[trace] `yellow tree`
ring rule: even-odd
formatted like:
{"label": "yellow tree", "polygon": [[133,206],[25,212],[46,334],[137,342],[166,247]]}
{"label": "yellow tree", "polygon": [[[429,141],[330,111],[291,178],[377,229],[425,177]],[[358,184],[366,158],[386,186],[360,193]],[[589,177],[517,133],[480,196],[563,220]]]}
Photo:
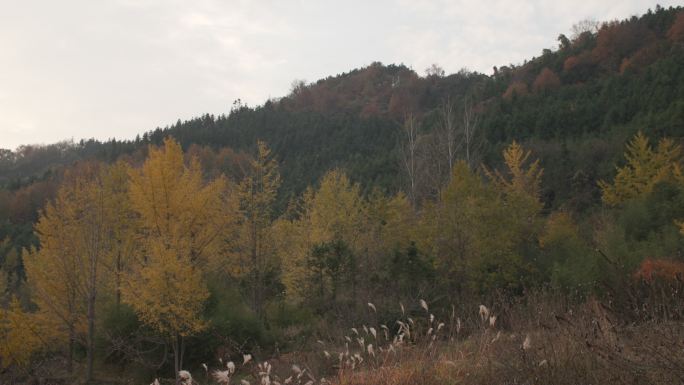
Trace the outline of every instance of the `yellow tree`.
{"label": "yellow tree", "polygon": [[142,321],[172,340],[176,376],[181,367],[184,347],[183,338],[201,331],[206,325],[200,314],[209,293],[203,281],[201,268],[218,249],[218,240],[226,220],[222,207],[222,193],[225,187],[223,177],[205,184],[198,162],[193,158],[188,166],[184,162],[181,146],[171,138],[167,138],[161,148],[150,147],[148,158],[140,169],[131,170],[129,194],[132,209],[138,217],[137,226],[140,243],[140,255],[122,291],[124,301],[131,305]]}
{"label": "yellow tree", "polygon": [[257,141],[257,157],[250,162],[248,174],[238,186],[239,222],[238,238],[234,244],[233,249],[238,261],[237,266],[237,273],[244,277],[249,277],[251,284],[251,299],[253,308],[259,318],[263,318],[263,308],[265,280],[265,276],[268,270],[273,268],[275,263],[275,252],[271,232],[273,206],[280,183],[280,177],[277,164],[265,142]]}
{"label": "yellow tree", "polygon": [[103,187],[99,166],[91,163],[81,164],[73,173],[68,175],[54,202],[48,204],[42,213],[36,226],[36,233],[40,241],[40,249],[25,253],[24,262],[26,267],[27,281],[32,289],[33,299],[43,313],[62,327],[69,340],[69,369],[72,362],[74,343],[80,334],[85,334],[87,354],[87,379],[91,381],[93,374],[94,348],[96,317],[96,305],[102,280],[102,264],[110,252],[111,242],[105,208],[109,193]]}
{"label": "yellow tree", "polygon": [[579,286],[590,287],[595,264],[593,260],[586,258],[591,255],[591,251],[580,235],[578,227],[569,214],[563,211],[556,211],[547,217],[543,232],[539,235],[539,243],[543,256],[541,262],[548,273],[553,284],[560,287],[575,287]]}
{"label": "yellow tree", "polygon": [[[400,294],[391,289],[383,278],[388,277],[383,273],[387,272],[391,283],[397,283],[398,279],[391,270],[397,266],[397,255],[408,252],[416,235],[416,217],[408,197],[402,193],[392,196],[384,194],[381,190],[375,188],[363,204],[361,218],[359,239],[356,252],[358,261],[359,289],[365,291],[365,302],[371,301],[380,306],[384,305],[393,306],[396,302],[396,297],[390,294]],[[412,280],[419,280],[417,276]]]}
{"label": "yellow tree", "polygon": [[46,324],[39,319],[40,314],[25,312],[16,298],[13,298],[7,309],[0,309],[0,368],[6,368],[12,365],[23,367],[29,364],[34,353],[46,347],[49,341],[48,337],[50,333],[45,327]]}
{"label": "yellow tree", "polygon": [[118,309],[121,302],[121,290],[126,269],[132,261],[138,238],[135,233],[135,220],[128,193],[129,175],[129,166],[121,161],[103,169],[100,178],[101,188],[108,193],[104,202],[104,214],[107,220],[107,234],[110,239],[109,254],[105,261],[105,266],[109,273],[110,280],[109,284],[114,296],[115,303]]}
{"label": "yellow tree", "polygon": [[530,160],[531,152],[523,149],[515,140],[503,151],[504,162],[506,171],[502,173],[497,170],[493,172],[485,169],[485,173],[489,178],[494,187],[501,196],[507,212],[506,217],[509,224],[504,230],[515,232],[510,238],[528,241],[533,241],[540,227],[539,214],[542,207],[541,198],[541,180],[543,171],[538,160]]}
{"label": "yellow tree", "polygon": [[498,170],[492,171],[485,169],[485,172],[489,179],[503,191],[510,193],[523,194],[532,198],[538,200],[540,193],[541,179],[543,172],[538,160],[528,162],[531,154],[531,151],[525,151],[519,143],[513,141],[503,152],[504,161],[507,173],[502,173]]}
{"label": "yellow tree", "polygon": [[542,169],[538,160],[531,161],[531,152],[525,151],[518,143],[514,142],[503,151],[505,168],[503,172],[484,169],[491,183],[479,193],[475,204],[470,205],[472,211],[470,224],[474,231],[473,244],[478,256],[470,262],[471,282],[481,290],[496,287],[517,290],[521,288],[523,278],[531,278],[534,268],[529,258],[537,244],[537,238],[541,225],[539,213],[542,207],[540,196]]}
{"label": "yellow tree", "polygon": [[314,246],[335,241],[343,241],[354,253],[359,251],[362,237],[364,218],[363,219],[364,207],[358,185],[352,183],[344,173],[338,170],[333,170],[324,175],[317,190],[308,189],[302,198],[301,207],[298,214],[298,218],[292,221],[281,220],[276,224],[279,236],[279,249],[283,251],[285,257],[283,261],[285,269],[284,280],[290,294],[302,296],[306,287],[303,283],[307,276],[307,259]]}
{"label": "yellow tree", "polygon": [[496,198],[483,182],[479,176],[470,170],[467,163],[460,161],[454,165],[448,185],[441,190],[439,196],[439,201],[432,205],[426,205],[419,230],[419,244],[421,249],[426,250],[436,257],[435,262],[437,270],[444,275],[443,280],[452,285],[462,285],[467,266],[479,255],[475,245],[478,235],[476,221],[481,221],[490,214],[486,209],[490,207],[488,202],[494,202]]}
{"label": "yellow tree", "polygon": [[611,206],[621,205],[627,201],[650,193],[657,182],[670,180],[674,177],[681,158],[681,148],[670,139],[664,138],[660,140],[656,149],[652,148],[647,137],[640,132],[626,145],[625,157],[626,163],[623,167],[617,168],[617,173],[612,184],[601,180],[598,184],[602,191],[602,198],[605,203]]}
{"label": "yellow tree", "polygon": [[378,189],[374,189],[364,205],[362,214],[363,220],[361,227],[365,230],[361,232],[360,247],[365,253],[372,255],[378,255],[389,252],[395,249],[403,249],[409,246],[411,241],[415,236],[416,218],[408,197],[402,193],[392,196],[387,196]]}

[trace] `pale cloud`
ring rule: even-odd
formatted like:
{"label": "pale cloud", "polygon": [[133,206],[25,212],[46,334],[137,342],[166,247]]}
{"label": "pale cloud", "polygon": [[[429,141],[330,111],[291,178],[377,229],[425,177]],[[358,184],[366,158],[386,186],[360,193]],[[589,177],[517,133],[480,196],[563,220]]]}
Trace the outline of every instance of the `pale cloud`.
{"label": "pale cloud", "polygon": [[[562,1],[465,0],[325,1],[318,0],[264,1],[232,0],[113,0],[104,2],[88,0],[44,1],[29,0],[4,3],[0,18],[0,146],[13,148],[23,143],[47,143],[67,138],[131,138],[144,131],[206,113],[226,113],[237,97],[252,105],[286,94],[293,78],[314,80],[379,61],[386,63],[404,63],[420,73],[433,62],[453,73],[463,67],[491,74],[491,67],[515,63],[540,54],[542,49],[555,47],[558,33],[567,33],[574,22],[589,17],[601,20],[623,18],[644,12],[656,2],[633,0],[618,1],[586,0]],[[664,7],[675,3],[665,0]]]}

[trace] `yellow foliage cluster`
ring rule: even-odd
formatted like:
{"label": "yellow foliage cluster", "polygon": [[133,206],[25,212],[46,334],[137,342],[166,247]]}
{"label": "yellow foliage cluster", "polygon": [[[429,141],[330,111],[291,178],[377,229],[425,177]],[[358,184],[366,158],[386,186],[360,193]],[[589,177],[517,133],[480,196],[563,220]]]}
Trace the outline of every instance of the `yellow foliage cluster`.
{"label": "yellow foliage cluster", "polygon": [[[372,193],[369,199],[363,199],[358,184],[353,184],[345,174],[339,170],[332,170],[323,176],[317,190],[309,189],[298,204],[298,217],[292,220],[280,219],[274,225],[277,235],[277,244],[283,255],[284,273],[283,279],[289,293],[294,297],[302,295],[307,286],[302,282],[306,277],[306,259],[313,247],[320,244],[333,241],[343,241],[355,254],[372,255],[380,250],[388,251],[395,247],[405,246],[411,238],[410,233],[414,230],[412,212],[408,199],[403,193],[389,198],[378,192]],[[367,269],[373,266],[363,266]]]}
{"label": "yellow foliage cluster", "polygon": [[[402,192],[390,197],[378,189],[366,195],[340,169],[325,173],[317,187],[310,187],[279,219],[273,219],[273,207],[281,181],[277,164],[265,143],[257,142],[257,153],[241,183],[232,184],[222,176],[206,180],[195,158],[186,159],[180,144],[168,138],[161,147],[150,146],[148,158],[140,168],[121,163],[105,167],[88,167],[79,175],[69,176],[54,200],[46,206],[36,226],[41,248],[25,251],[24,259],[32,299],[39,311],[26,314],[15,301],[0,317],[1,363],[25,363],[44,340],[59,338],[73,340],[93,332],[88,324],[94,317],[94,307],[107,300],[129,304],[145,324],[173,341],[176,354],[181,350],[181,339],[207,328],[201,313],[209,294],[206,282],[209,276],[245,279],[251,287],[252,304],[257,315],[263,310],[265,277],[269,271],[281,271],[288,298],[301,299],[310,287],[312,251],[321,245],[340,242],[354,259],[355,269],[364,277],[384,268],[382,257],[407,250],[415,239],[419,251],[435,258],[428,263],[456,285],[468,281],[480,288],[524,288],[523,278],[535,274],[526,247],[570,253],[580,248],[579,231],[568,214],[556,213],[542,221],[540,191],[543,168],[515,141],[503,151],[504,170],[484,170],[485,179],[463,162],[454,163],[449,183],[440,190],[437,199],[416,208]],[[627,164],[619,169],[613,183],[601,182],[604,202],[616,206],[650,191],[657,182],[670,179],[684,182],[680,169],[680,149],[671,141],[662,139],[655,150],[641,133],[627,146]]]}
{"label": "yellow foliage cluster", "polygon": [[527,165],[530,153],[524,151],[520,145],[514,142],[503,152],[506,168],[505,172],[484,170],[491,183],[486,183],[462,161],[454,166],[449,184],[442,189],[439,201],[429,208],[423,219],[421,239],[421,249],[428,250],[436,257],[435,263],[438,270],[444,272],[457,285],[466,279],[478,288],[520,286],[520,279],[529,272],[529,263],[524,261],[522,248],[526,243],[535,242],[541,228],[539,188],[542,171],[537,160]]}
{"label": "yellow foliage cluster", "polygon": [[22,367],[28,365],[33,354],[46,347],[48,342],[45,336],[49,336],[49,330],[45,328],[46,324],[41,318],[39,314],[25,312],[22,308],[18,300],[14,298],[7,309],[0,309],[0,368],[5,368],[14,365]]}
{"label": "yellow foliage cluster", "polygon": [[626,146],[625,156],[626,164],[622,167],[617,168],[617,173],[612,184],[601,180],[599,184],[602,191],[602,198],[605,203],[611,206],[621,205],[627,201],[651,192],[655,184],[662,181],[669,181],[680,175],[681,148],[670,139],[664,138],[659,141],[657,148],[653,149],[649,143],[649,139],[640,132]]}
{"label": "yellow foliage cluster", "polygon": [[[91,358],[96,309],[105,301],[126,302],[135,310],[141,320],[163,335],[176,339],[196,333],[206,325],[200,315],[208,295],[203,273],[211,260],[219,255],[225,228],[231,217],[225,201],[226,181],[221,177],[205,183],[197,161],[192,159],[186,164],[181,146],[170,138],[160,148],[150,147],[148,159],[138,170],[120,162],[108,167],[88,163],[66,178],[54,201],[47,204],[36,226],[40,247],[23,253],[31,299],[38,307],[35,321],[51,327],[40,327],[41,338],[66,337],[71,350],[75,341],[87,341],[88,354]],[[2,351],[0,357],[5,358],[8,351]],[[22,314],[15,310],[14,318]]]}

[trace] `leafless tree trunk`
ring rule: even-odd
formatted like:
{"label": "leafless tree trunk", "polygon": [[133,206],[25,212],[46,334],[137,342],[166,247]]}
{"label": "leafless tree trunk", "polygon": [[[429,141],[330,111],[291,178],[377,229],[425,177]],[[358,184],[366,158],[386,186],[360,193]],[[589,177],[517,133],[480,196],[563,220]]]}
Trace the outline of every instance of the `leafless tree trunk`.
{"label": "leafless tree trunk", "polygon": [[449,171],[453,170],[453,164],[456,158],[457,150],[459,146],[458,139],[458,128],[456,123],[455,110],[453,104],[448,97],[442,104],[440,108],[441,116],[441,131],[443,143],[446,149],[447,162]]}
{"label": "leafless tree trunk", "polygon": [[465,148],[465,159],[466,163],[471,170],[473,169],[477,153],[481,145],[481,141],[478,135],[478,128],[479,118],[473,109],[472,103],[467,97],[464,101],[463,120],[462,126],[463,132],[463,141]]}
{"label": "leafless tree trunk", "polygon": [[414,207],[416,206],[417,180],[417,161],[418,139],[418,129],[416,120],[414,116],[410,114],[408,114],[405,119],[402,129],[402,143],[400,147],[402,152],[402,160],[409,182],[409,197]]}

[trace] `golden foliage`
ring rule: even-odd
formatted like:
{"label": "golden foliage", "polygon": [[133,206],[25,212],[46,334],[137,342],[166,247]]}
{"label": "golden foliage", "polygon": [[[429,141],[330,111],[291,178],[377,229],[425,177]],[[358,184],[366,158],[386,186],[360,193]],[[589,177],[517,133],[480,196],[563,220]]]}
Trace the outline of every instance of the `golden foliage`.
{"label": "golden foliage", "polygon": [[0,368],[5,368],[14,365],[22,367],[28,365],[33,354],[45,347],[45,340],[40,337],[46,335],[46,331],[39,319],[37,314],[25,312],[16,298],[13,298],[7,309],[0,309]]}
{"label": "golden foliage", "polygon": [[180,257],[176,254],[176,250],[166,248],[156,242],[151,245],[152,249],[148,251],[147,260],[139,271],[123,290],[124,298],[136,311],[142,321],[154,328],[163,335],[172,337],[177,335],[184,336],[191,335],[203,329],[206,325],[199,315],[209,294],[199,269],[192,265],[188,257]]}
{"label": "golden foliage", "polygon": [[655,184],[662,181],[671,180],[678,173],[681,154],[681,148],[671,140],[666,138],[660,140],[656,149],[651,147],[647,138],[640,132],[627,144],[625,154],[626,164],[619,168],[612,184],[601,180],[598,184],[602,191],[602,199],[607,205],[614,206],[621,205],[627,201],[644,195],[651,192]]}
{"label": "golden foliage", "polygon": [[218,250],[219,236],[227,219],[222,209],[222,193],[225,187],[223,177],[205,184],[197,161],[193,159],[188,167],[184,164],[183,153],[179,144],[168,137],[161,148],[150,147],[148,158],[140,169],[130,171],[130,185],[129,194],[132,208],[137,216],[137,235],[140,239],[141,253],[123,289],[124,300],[132,306],[143,321],[160,332],[173,337],[190,335],[202,329],[205,325],[199,314],[208,295],[208,291],[203,281],[200,268],[212,254]]}
{"label": "golden foliage", "polygon": [[237,191],[237,202],[238,206],[236,214],[237,230],[238,234],[232,241],[232,254],[236,263],[230,263],[232,273],[241,276],[258,271],[262,274],[266,264],[274,263],[273,258],[275,253],[271,233],[272,212],[274,203],[280,183],[280,177],[277,164],[273,157],[269,148],[263,141],[257,141],[257,158],[251,161],[248,174],[239,185]]}
{"label": "golden foliage", "polygon": [[529,151],[525,152],[522,147],[514,140],[503,152],[504,161],[507,168],[508,177],[497,170],[493,172],[485,169],[485,172],[489,179],[503,191],[513,194],[519,194],[526,195],[535,199],[539,198],[540,193],[541,179],[543,171],[537,159],[527,165],[531,152]]}
{"label": "golden foliage", "polygon": [[541,248],[549,247],[559,242],[579,241],[579,236],[577,227],[568,213],[564,212],[556,212],[549,216],[547,219],[543,233],[539,236],[539,244]]}
{"label": "golden foliage", "polygon": [[353,250],[358,250],[362,239],[364,206],[358,185],[352,184],[347,176],[339,170],[332,170],[323,176],[319,187],[316,191],[308,190],[302,199],[300,217],[294,221],[280,220],[275,225],[278,233],[279,247],[284,253],[284,282],[289,292],[296,295],[303,287],[299,284],[306,274],[306,257],[314,245],[337,240],[343,241]]}

